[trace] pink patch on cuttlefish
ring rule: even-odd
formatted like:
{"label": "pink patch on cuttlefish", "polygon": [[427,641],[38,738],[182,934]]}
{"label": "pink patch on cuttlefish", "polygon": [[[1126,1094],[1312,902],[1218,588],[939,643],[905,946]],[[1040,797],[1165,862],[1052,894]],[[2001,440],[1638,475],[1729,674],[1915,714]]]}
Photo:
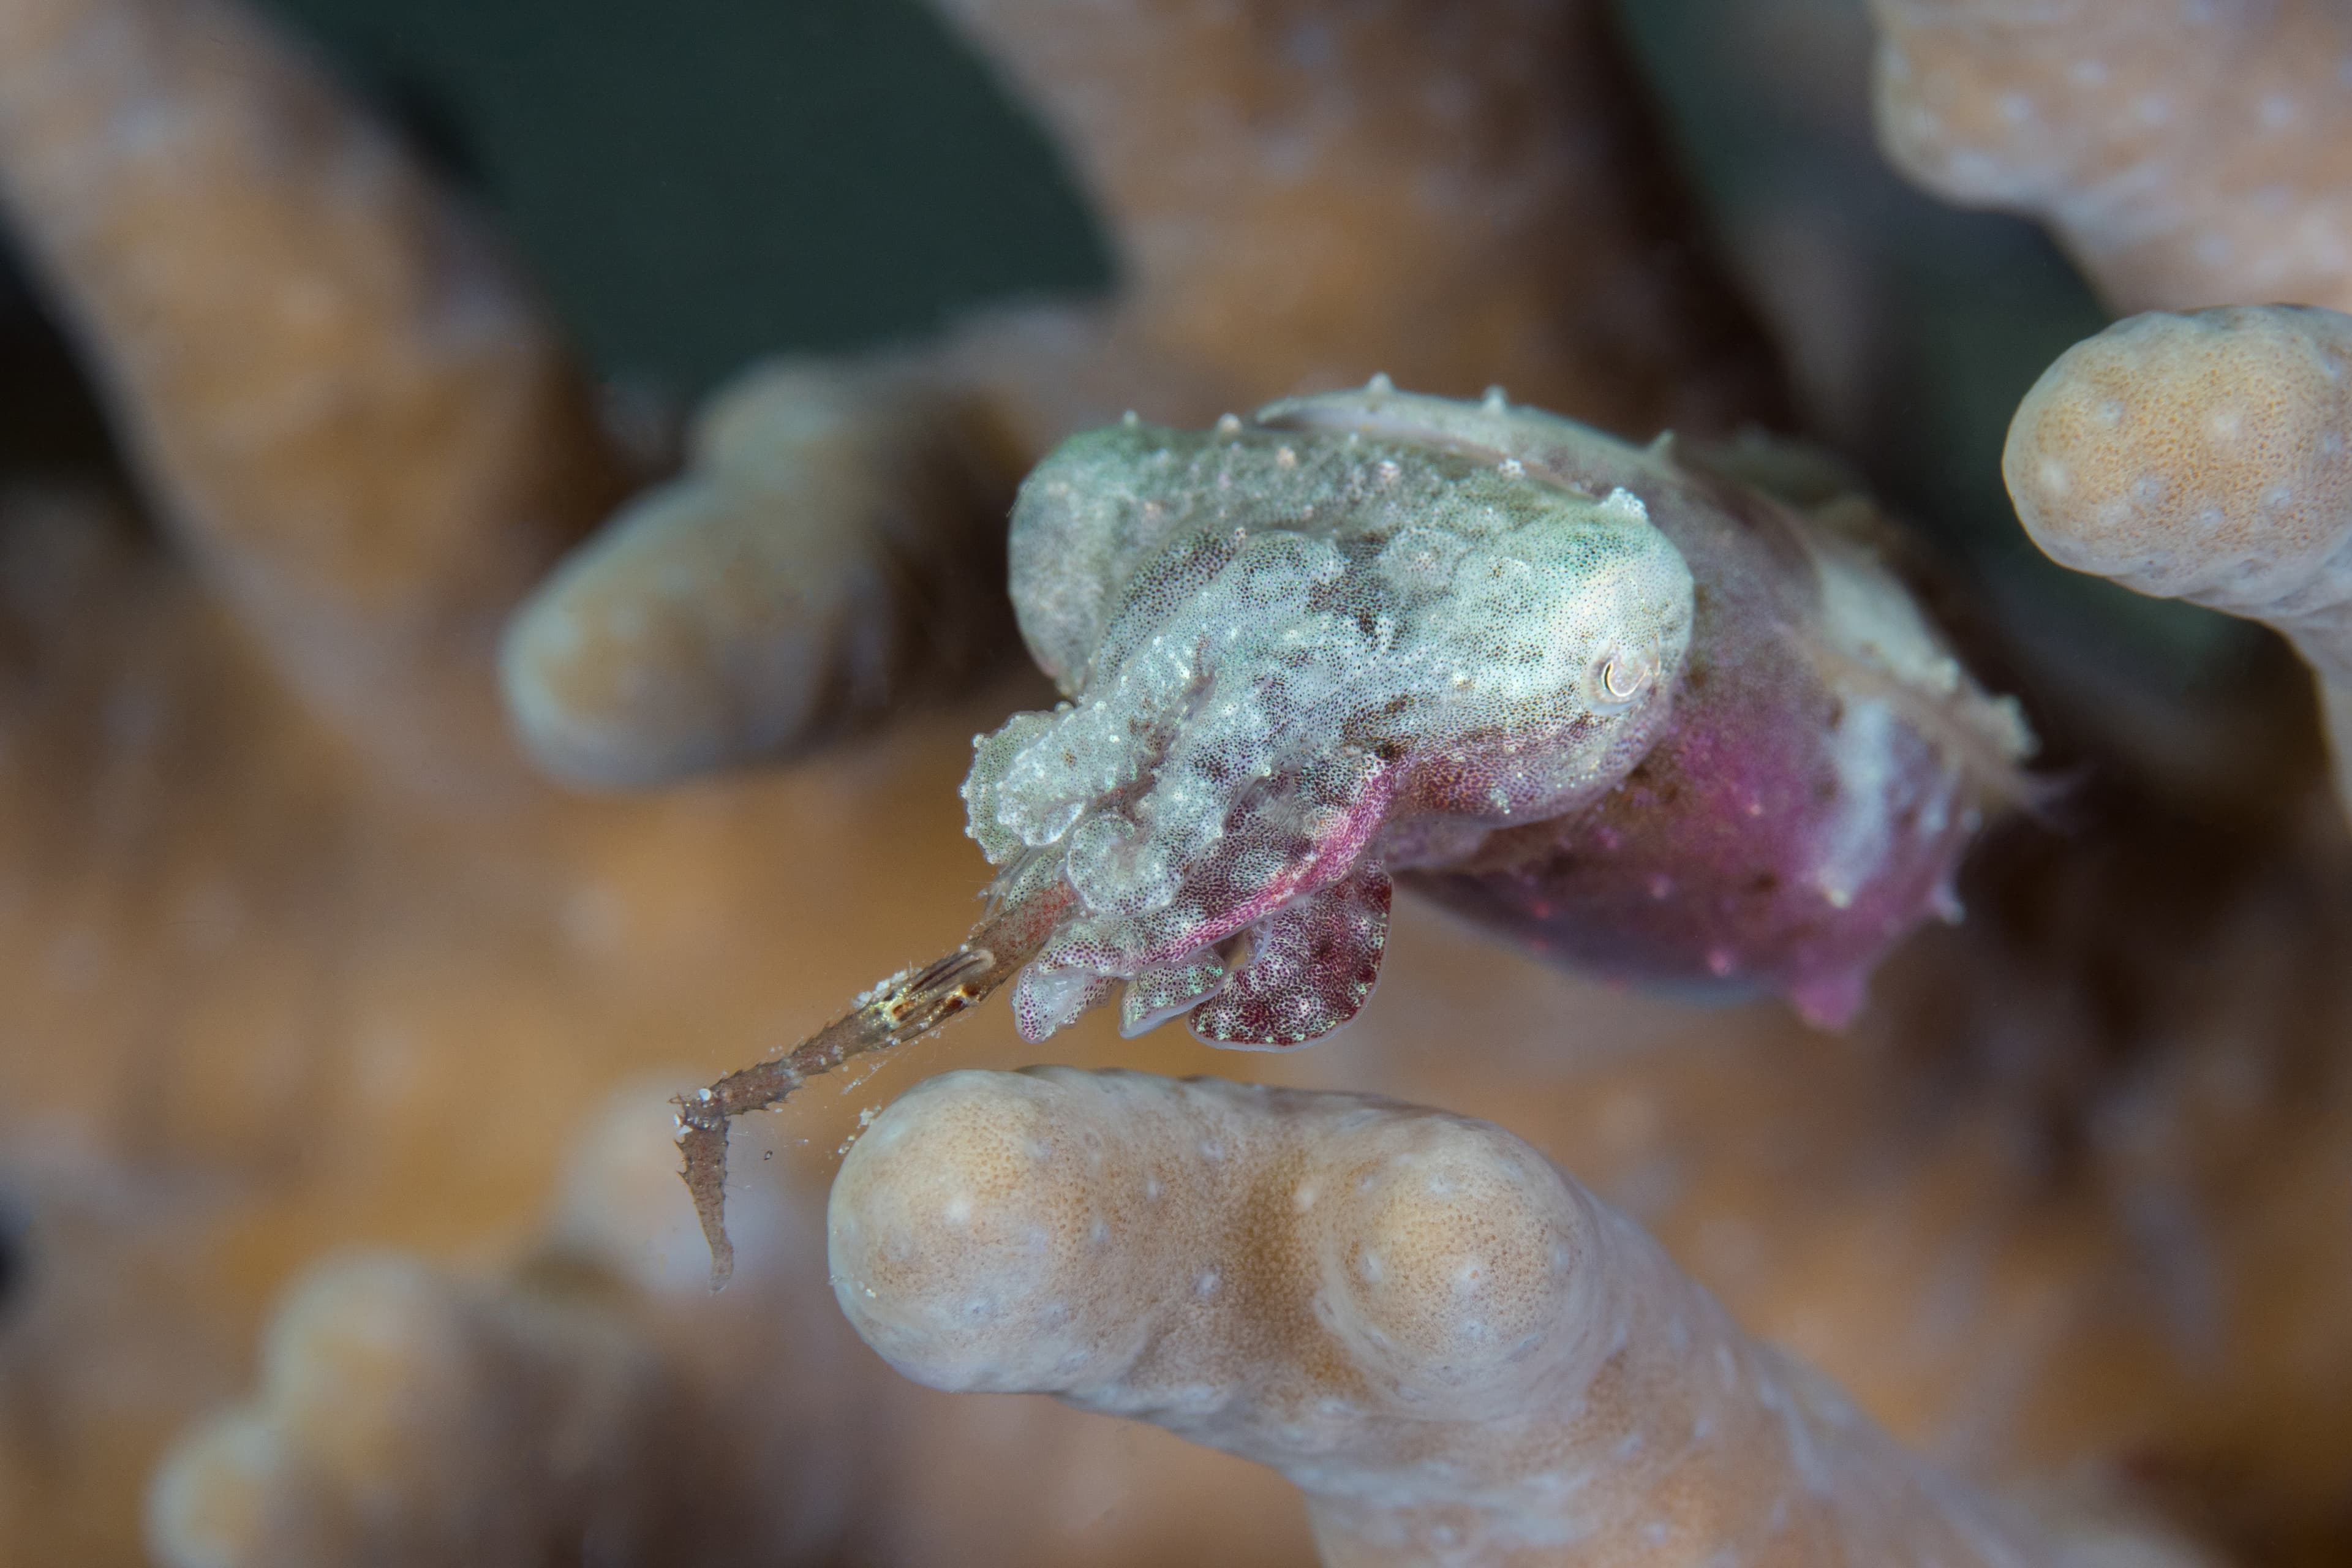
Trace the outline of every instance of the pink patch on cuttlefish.
{"label": "pink patch on cuttlefish", "polygon": [[1806,1023],[1829,1031],[1843,1031],[1859,1014],[1867,997],[1866,976],[1864,972],[1848,969],[1810,977],[1790,987],[1786,995]]}

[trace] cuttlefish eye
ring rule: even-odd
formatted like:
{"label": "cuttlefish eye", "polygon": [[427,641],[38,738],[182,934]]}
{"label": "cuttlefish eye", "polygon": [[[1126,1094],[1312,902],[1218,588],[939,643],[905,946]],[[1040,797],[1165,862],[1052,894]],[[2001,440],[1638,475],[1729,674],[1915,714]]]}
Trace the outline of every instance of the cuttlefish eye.
{"label": "cuttlefish eye", "polygon": [[1598,714],[1611,714],[1624,711],[1655,683],[1662,660],[1655,644],[1629,648],[1612,644],[1595,657],[1588,679],[1591,707]]}

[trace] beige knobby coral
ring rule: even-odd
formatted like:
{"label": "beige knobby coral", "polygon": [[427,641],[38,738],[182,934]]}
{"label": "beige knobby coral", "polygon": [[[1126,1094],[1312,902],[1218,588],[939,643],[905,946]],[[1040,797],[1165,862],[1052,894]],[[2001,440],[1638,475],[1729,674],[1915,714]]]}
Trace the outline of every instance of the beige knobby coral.
{"label": "beige knobby coral", "polygon": [[1881,36],[1875,76],[1880,141],[1895,162],[1920,184],[1956,202],[2009,209],[2047,219],[2112,304],[2126,310],[2278,300],[2352,310],[2352,16],[2330,0],[2252,5],[2226,0],[1872,0]]}
{"label": "beige knobby coral", "polygon": [[1003,581],[1003,522],[1021,463],[979,405],[895,366],[782,362],[744,375],[705,406],[696,422],[689,473],[639,497],[537,591],[505,637],[501,667],[511,713],[534,758],[561,779],[587,787],[648,787],[749,757],[793,757],[894,709],[915,692],[989,669],[1013,639]]}
{"label": "beige knobby coral", "polygon": [[2352,810],[2352,318],[2319,308],[2224,307],[2187,315],[2149,313],[2124,321],[2062,354],[2019,405],[2003,454],[2003,474],[2025,528],[2054,560],[2152,595],[2180,598],[2268,624],[2288,637],[2316,674],[2336,759],[2339,793]]}
{"label": "beige knobby coral", "polygon": [[1212,1560],[1238,1568],[1285,1568],[1305,1556],[1304,1525],[1280,1481],[1168,1437],[1106,1445],[1104,1420],[1033,1401],[952,1399],[899,1380],[858,1345],[829,1300],[821,1262],[821,1196],[803,1173],[771,1167],[740,1196],[743,1266],[735,1289],[710,1294],[701,1238],[674,1179],[669,1107],[659,1089],[641,1084],[617,1094],[578,1140],[553,1218],[520,1268],[470,1275],[398,1253],[341,1258],[317,1268],[289,1294],[264,1338],[259,1387],[179,1438],[148,1491],[149,1549],[167,1568],[434,1568],[547,1562],[677,1564],[709,1568],[774,1563],[969,1564],[972,1568],[1169,1568]]}
{"label": "beige knobby coral", "polygon": [[537,574],[618,495],[619,471],[562,344],[486,237],[383,132],[348,110],[321,75],[236,6],[215,0],[25,0],[0,9],[0,198],[110,392],[127,442],[163,505],[289,682],[374,756],[442,785],[473,785],[509,772],[515,750],[500,725],[489,658],[499,621]]}
{"label": "beige knobby coral", "polygon": [[509,1300],[446,1277],[412,1258],[391,1255],[339,1260],[317,1269],[279,1314],[263,1345],[260,1399],[215,1417],[183,1442],[159,1476],[151,1509],[153,1542],[165,1562],[192,1568],[394,1561],[416,1564],[533,1561],[584,1535],[624,1555],[650,1549],[645,1458],[625,1436],[658,1415],[656,1366],[598,1314]]}
{"label": "beige knobby coral", "polygon": [[[1771,354],[1701,248],[1633,68],[1601,0],[1528,0],[1507,5],[1417,0],[1379,6],[1307,0],[1237,6],[1220,0],[935,0],[937,6],[1007,76],[1055,137],[1108,226],[1123,279],[1119,310],[1139,337],[1166,356],[1233,380],[1244,401],[1360,382],[1375,371],[1439,394],[1465,397],[1496,381],[1527,401],[1644,437],[1662,426],[1717,432],[1780,409]],[[1139,405],[1155,419],[1193,413]]]}
{"label": "beige knobby coral", "polygon": [[675,1199],[666,1104],[657,1090],[633,1085],[591,1120],[575,1145],[552,1222],[520,1268],[470,1275],[404,1253],[344,1254],[315,1266],[281,1303],[262,1341],[257,1388],[183,1434],[159,1467],[147,1496],[148,1548],[168,1568],[304,1568],[392,1562],[415,1568],[554,1561],[715,1564],[822,1555],[870,1512],[887,1514],[856,1481],[852,1435],[870,1418],[869,1373],[845,1363],[847,1331],[810,1318],[824,1307],[821,1286],[782,1267],[783,1254],[814,1243],[814,1202],[780,1184],[749,1195],[743,1206],[748,1290],[735,1302],[708,1296],[691,1221]]}
{"label": "beige knobby coral", "polygon": [[887,1110],[846,1160],[834,1187],[828,1231],[835,1296],[866,1342],[914,1379],[947,1390],[1047,1391],[1084,1408],[1134,1416],[1279,1468],[1305,1490],[1325,1561],[1335,1564],[2008,1563],[2063,1561],[2061,1548],[1906,1454],[1817,1374],[1747,1336],[1645,1234],[1509,1134],[1486,1123],[1370,1098],[1043,1068],[1021,1074],[959,1072],[925,1081]]}

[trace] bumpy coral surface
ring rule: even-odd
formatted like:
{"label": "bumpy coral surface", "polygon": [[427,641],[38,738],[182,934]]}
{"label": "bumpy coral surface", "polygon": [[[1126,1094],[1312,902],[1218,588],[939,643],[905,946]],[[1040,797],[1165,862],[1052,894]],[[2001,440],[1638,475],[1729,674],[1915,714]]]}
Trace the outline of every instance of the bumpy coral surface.
{"label": "bumpy coral surface", "polygon": [[2112,302],[2124,310],[2281,301],[2352,308],[2352,17],[2328,0],[2183,4],[2160,0],[1873,0],[1883,36],[1875,69],[1881,140],[1895,162],[1927,188],[1958,201],[2011,208],[2048,219]]}
{"label": "bumpy coral surface", "polygon": [[1031,1400],[950,1398],[899,1379],[859,1344],[833,1305],[824,1274],[821,1192],[790,1174],[751,1184],[737,1218],[744,1268],[725,1296],[707,1291],[700,1238],[677,1194],[661,1093],[639,1085],[617,1094],[575,1144],[555,1213],[519,1268],[467,1273],[402,1255],[341,1256],[314,1269],[282,1301],[266,1334],[258,1388],[180,1436],[148,1491],[148,1536],[154,1558],[171,1568],[301,1568],[387,1563],[412,1568],[555,1561],[731,1568],[782,1563],[965,1563],[1002,1568],[1221,1562],[1280,1568],[1307,1560],[1304,1521],[1279,1479],[1161,1434],[1118,1434],[1109,1421]]}
{"label": "bumpy coral surface", "polygon": [[2129,319],[2061,355],[2020,405],[2004,453],[2003,471],[2025,528],[2056,561],[2158,596],[2179,597],[2270,624],[2291,640],[2317,674],[2339,762],[2339,791],[2352,803],[2352,317],[2322,309],[2273,306],[2213,309],[2188,316],[2151,313]]}
{"label": "bumpy coral surface", "polygon": [[[2057,1563],[2063,1548],[1907,1456],[1818,1376],[1748,1338],[1637,1226],[1494,1126],[1363,1097],[1046,1068],[1025,1074],[955,1073],[929,1080],[898,1100],[853,1151],[835,1182],[828,1227],[835,1294],[857,1331],[901,1372],[941,1389],[1049,1391],[1079,1406],[1144,1419],[1280,1468],[1306,1491],[1325,1563],[1335,1564]],[[2109,1537],[2113,1563],[2189,1563],[2189,1556]]]}
{"label": "bumpy coral surface", "polygon": [[601,788],[647,787],[749,758],[792,758],[872,723],[912,697],[992,668],[1010,631],[1002,590],[1002,515],[1013,491],[1017,460],[978,408],[899,367],[778,363],[742,377],[699,414],[688,475],[640,496],[538,589],[509,629],[502,651],[503,683],[519,731],[541,766],[572,784]]}
{"label": "bumpy coral surface", "polygon": [[1780,409],[1772,356],[1701,248],[1633,68],[1600,0],[1514,0],[1506,5],[1416,0],[1374,6],[1312,0],[1236,5],[1219,0],[942,0],[938,6],[1008,78],[1047,126],[1106,223],[1123,275],[1118,329],[1161,364],[1161,383],[1129,395],[1129,405],[1161,419],[1207,419],[1218,411],[1177,406],[1168,395],[1208,370],[1236,408],[1287,393],[1354,384],[1382,368],[1409,384],[1465,396],[1496,380],[1545,406],[1645,432],[1667,425],[1717,433]]}
{"label": "bumpy coral surface", "polygon": [[1024,715],[982,741],[965,792],[974,837],[1014,883],[1055,864],[1076,904],[1022,976],[1014,1004],[1025,1034],[1040,1038],[1122,983],[1130,1030],[1189,1009],[1197,1032],[1222,1044],[1295,1045],[1343,1025],[1361,1006],[1381,963],[1391,872],[1402,872],[1543,952],[1646,980],[1783,988],[1824,1022],[1851,1016],[1871,963],[1938,901],[1981,806],[2030,744],[2015,711],[1982,695],[1865,537],[1778,503],[1662,445],[1646,452],[1537,410],[1407,396],[1374,387],[1281,404],[1201,436],[1131,425],[1073,440],[1032,474],[1013,515],[1013,591],[1030,647],[1071,699],[1055,713]]}

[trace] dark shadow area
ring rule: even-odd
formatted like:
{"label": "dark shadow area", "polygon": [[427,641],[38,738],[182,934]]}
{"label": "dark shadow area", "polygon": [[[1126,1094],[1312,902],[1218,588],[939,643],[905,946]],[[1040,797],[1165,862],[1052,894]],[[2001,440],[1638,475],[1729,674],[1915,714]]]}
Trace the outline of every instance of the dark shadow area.
{"label": "dark shadow area", "polygon": [[32,1272],[32,1241],[29,1220],[5,1195],[0,1195],[0,1327],[5,1326],[25,1296]]}
{"label": "dark shadow area", "polygon": [[1100,289],[1111,273],[1103,241],[1052,147],[956,38],[915,0],[753,5],[701,0],[660,6],[606,0],[269,0],[268,6],[318,42],[343,74],[486,198],[598,368],[688,398],[754,357],[784,349],[837,350],[924,331],[985,300],[1027,293]]}
{"label": "dark shadow area", "polygon": [[106,421],[67,341],[28,279],[12,237],[0,226],[0,476],[19,479],[89,475],[115,471],[120,462]]}

